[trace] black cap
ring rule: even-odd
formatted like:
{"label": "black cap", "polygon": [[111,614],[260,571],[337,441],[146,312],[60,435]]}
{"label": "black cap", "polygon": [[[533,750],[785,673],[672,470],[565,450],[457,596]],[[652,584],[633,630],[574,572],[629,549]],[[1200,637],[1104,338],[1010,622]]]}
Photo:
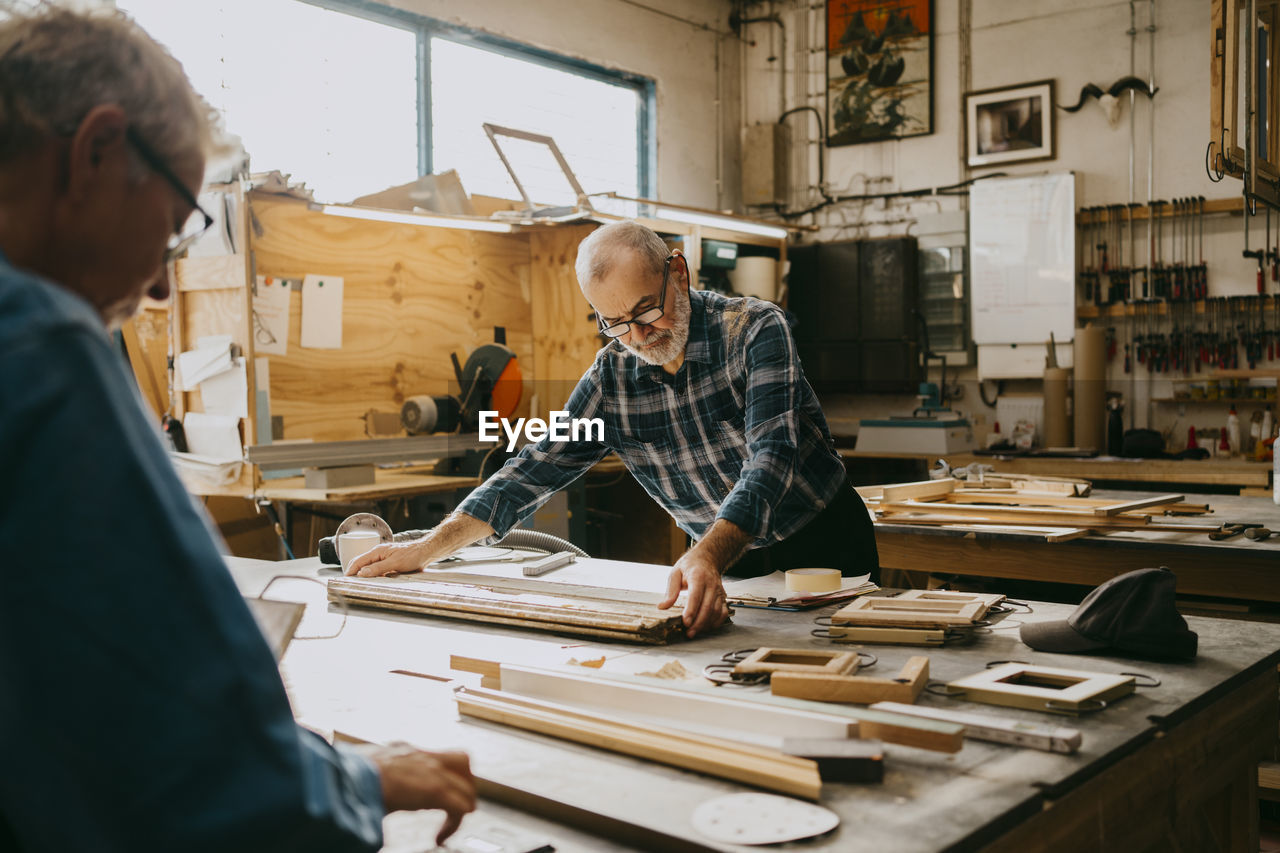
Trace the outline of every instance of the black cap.
{"label": "black cap", "polygon": [[1021,628],[1021,641],[1038,650],[1059,653],[1085,653],[1109,651],[1128,656],[1156,659],[1189,659],[1195,657],[1198,638],[1175,608],[1175,575],[1166,567],[1137,570],[1112,578],[1092,591],[1066,620],[1023,624]]}

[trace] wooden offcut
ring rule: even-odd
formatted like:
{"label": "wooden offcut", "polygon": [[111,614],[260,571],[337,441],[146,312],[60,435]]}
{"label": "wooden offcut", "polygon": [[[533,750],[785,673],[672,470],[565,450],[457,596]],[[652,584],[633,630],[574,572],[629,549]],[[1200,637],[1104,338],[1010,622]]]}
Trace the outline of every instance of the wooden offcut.
{"label": "wooden offcut", "polygon": [[775,672],[770,681],[772,694],[824,702],[863,704],[885,701],[913,704],[928,682],[929,658],[924,656],[915,656],[910,658],[896,677],[889,678],[797,672]]}

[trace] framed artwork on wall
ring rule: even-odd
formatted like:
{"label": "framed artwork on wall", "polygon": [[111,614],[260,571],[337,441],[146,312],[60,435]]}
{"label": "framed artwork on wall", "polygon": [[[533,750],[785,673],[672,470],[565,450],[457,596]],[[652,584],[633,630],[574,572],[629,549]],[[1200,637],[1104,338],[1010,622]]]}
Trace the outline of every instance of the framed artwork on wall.
{"label": "framed artwork on wall", "polygon": [[928,134],[933,132],[932,63],[932,0],[827,0],[827,145],[838,146],[880,141]]}
{"label": "framed artwork on wall", "polygon": [[967,162],[970,167],[977,167],[1055,158],[1054,85],[1052,79],[1018,86],[984,90],[966,94],[966,140]]}

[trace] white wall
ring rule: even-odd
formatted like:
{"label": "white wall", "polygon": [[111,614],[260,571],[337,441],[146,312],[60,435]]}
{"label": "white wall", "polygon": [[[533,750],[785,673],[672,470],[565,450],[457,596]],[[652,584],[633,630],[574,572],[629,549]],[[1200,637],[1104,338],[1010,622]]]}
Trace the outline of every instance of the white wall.
{"label": "white wall", "polygon": [[733,207],[739,200],[740,53],[738,40],[729,30],[730,0],[645,0],[641,3],[616,0],[490,0],[462,3],[455,0],[389,0],[388,5],[607,67],[643,75],[656,80],[657,196],[666,201],[704,207]]}
{"label": "white wall", "polygon": [[[1112,129],[1095,100],[1073,115],[1057,110],[1057,159],[967,172],[961,157],[962,113],[961,0],[934,0],[934,133],[896,141],[826,149],[828,189],[834,193],[873,193],[942,185],[998,170],[1014,174],[1071,170],[1077,174],[1077,203],[1080,207],[1129,201],[1129,104],[1124,96],[1119,125]],[[1053,78],[1059,103],[1074,104],[1082,86],[1091,82],[1104,88],[1130,73],[1130,4],[1125,0],[972,0],[970,60],[973,91]],[[1154,110],[1154,199],[1201,195],[1211,199],[1239,196],[1240,181],[1210,182],[1203,165],[1209,125],[1210,5],[1202,0],[1155,0],[1155,84],[1160,88],[1153,101],[1137,97],[1134,200],[1146,202],[1150,121]],[[747,32],[757,44],[744,46],[744,124],[774,121],[783,109],[809,103],[825,113],[824,11],[821,4],[800,1],[774,4],[788,28],[789,45],[802,44],[786,61],[787,99],[781,104],[778,81],[781,63],[768,61],[767,24],[751,24]],[[805,220],[822,226],[817,239],[853,239],[905,233],[918,214],[962,206],[958,197],[844,204]],[[1169,428],[1176,417],[1183,442],[1187,425],[1218,426],[1226,411],[1192,408],[1183,415],[1168,405],[1149,405],[1149,398],[1170,396],[1169,382],[1141,370],[1125,376],[1118,356],[1111,369],[1112,389],[1124,392],[1133,424]],[[1205,245],[1211,296],[1254,293],[1256,262],[1242,258],[1242,218],[1221,216],[1206,220]],[[797,146],[794,209],[816,201],[816,192],[803,189],[817,180],[815,125],[798,117],[790,119]],[[823,401],[839,417],[859,417],[909,408],[910,399],[876,397]],[[1137,33],[1134,72],[1145,80],[1150,72],[1147,1],[1136,2]],[[969,393],[961,405],[980,417],[991,412],[976,400],[973,370],[964,371]],[[1256,246],[1262,231],[1262,216],[1254,222],[1250,245]],[[1010,387],[1037,394],[1039,383],[1018,383]],[[763,14],[768,4],[754,3],[747,14]]]}

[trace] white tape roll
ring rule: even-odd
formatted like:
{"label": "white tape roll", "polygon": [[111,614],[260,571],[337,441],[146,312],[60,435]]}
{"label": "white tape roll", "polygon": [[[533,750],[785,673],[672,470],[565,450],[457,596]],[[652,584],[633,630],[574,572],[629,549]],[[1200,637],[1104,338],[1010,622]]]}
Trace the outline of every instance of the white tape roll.
{"label": "white tape roll", "polygon": [[785,576],[786,587],[789,591],[798,592],[813,592],[818,593],[835,591],[841,588],[842,575],[839,570],[827,568],[801,568],[786,571]]}
{"label": "white tape roll", "polygon": [[339,537],[337,545],[339,560],[344,570],[348,567],[351,561],[380,544],[382,540],[381,534],[377,530],[358,529],[343,534]]}

